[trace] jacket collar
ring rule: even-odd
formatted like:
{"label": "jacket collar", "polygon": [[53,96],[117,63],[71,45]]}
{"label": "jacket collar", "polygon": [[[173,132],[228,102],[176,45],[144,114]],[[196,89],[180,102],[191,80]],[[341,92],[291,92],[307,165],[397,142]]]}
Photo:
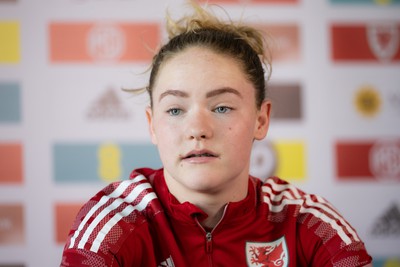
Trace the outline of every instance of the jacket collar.
{"label": "jacket collar", "polygon": [[[181,203],[169,192],[163,173],[163,169],[155,170],[144,169],[146,170],[138,171],[147,177],[152,185],[162,205],[169,216],[169,217],[185,223],[189,223],[191,224],[196,223],[196,219],[200,222],[209,216],[199,208],[191,203],[187,202]],[[224,216],[221,221],[221,223],[228,224],[242,222],[243,216],[248,216],[249,213],[256,212],[256,208],[258,201],[258,192],[257,188],[261,186],[261,181],[250,176],[249,179],[248,194],[246,198],[240,201],[227,203],[225,210]]]}

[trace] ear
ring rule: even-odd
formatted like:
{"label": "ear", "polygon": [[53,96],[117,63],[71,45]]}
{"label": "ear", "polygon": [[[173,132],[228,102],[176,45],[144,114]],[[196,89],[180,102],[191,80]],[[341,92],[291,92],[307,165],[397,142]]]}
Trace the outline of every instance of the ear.
{"label": "ear", "polygon": [[262,140],[267,134],[269,128],[270,116],[271,108],[272,104],[271,104],[270,100],[264,100],[260,108],[257,112],[257,119],[255,127],[255,131],[254,138],[257,140]]}
{"label": "ear", "polygon": [[151,107],[147,107],[146,110],[146,116],[148,123],[148,127],[151,138],[152,143],[156,145],[157,145],[157,140],[154,128],[153,121],[153,116]]}

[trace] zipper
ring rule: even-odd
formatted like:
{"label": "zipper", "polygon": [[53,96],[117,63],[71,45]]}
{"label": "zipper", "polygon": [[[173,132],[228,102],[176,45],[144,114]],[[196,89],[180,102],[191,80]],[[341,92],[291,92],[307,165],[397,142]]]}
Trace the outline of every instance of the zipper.
{"label": "zipper", "polygon": [[206,250],[207,254],[211,254],[212,252],[212,232],[207,232],[206,235]]}
{"label": "zipper", "polygon": [[202,225],[200,223],[196,217],[195,219],[199,227],[204,231],[205,235],[205,247],[206,253],[208,256],[209,262],[209,266],[213,266],[212,258],[213,246],[213,233],[223,219],[225,215],[228,204],[226,205],[225,205],[223,213],[220,220],[210,232],[206,231]]}

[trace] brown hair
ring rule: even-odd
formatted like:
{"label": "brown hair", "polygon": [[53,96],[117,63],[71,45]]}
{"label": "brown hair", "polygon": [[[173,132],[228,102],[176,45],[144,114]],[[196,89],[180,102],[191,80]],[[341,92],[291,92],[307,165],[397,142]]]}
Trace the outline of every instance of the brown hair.
{"label": "brown hair", "polygon": [[167,30],[169,37],[169,41],[161,47],[157,54],[153,57],[149,82],[147,89],[152,107],[152,90],[160,69],[165,62],[176,54],[189,47],[198,46],[207,48],[219,53],[232,57],[241,65],[249,80],[254,86],[256,90],[256,105],[258,109],[265,98],[265,81],[269,79],[271,72],[271,64],[268,53],[269,51],[262,33],[253,27],[234,23],[230,20],[226,22],[221,21],[213,14],[207,11],[192,1],[190,3],[195,12],[190,16],[186,16],[176,21],[172,20],[168,14],[167,19]]}

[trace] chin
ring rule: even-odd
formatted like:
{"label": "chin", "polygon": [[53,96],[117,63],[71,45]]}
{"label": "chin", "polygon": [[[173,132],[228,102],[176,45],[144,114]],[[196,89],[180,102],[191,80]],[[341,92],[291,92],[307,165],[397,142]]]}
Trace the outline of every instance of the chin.
{"label": "chin", "polygon": [[186,176],[184,182],[186,187],[189,188],[194,191],[206,193],[212,193],[218,191],[224,186],[222,185],[227,183],[227,180],[221,179],[223,177],[213,174],[215,175],[204,175]]}

